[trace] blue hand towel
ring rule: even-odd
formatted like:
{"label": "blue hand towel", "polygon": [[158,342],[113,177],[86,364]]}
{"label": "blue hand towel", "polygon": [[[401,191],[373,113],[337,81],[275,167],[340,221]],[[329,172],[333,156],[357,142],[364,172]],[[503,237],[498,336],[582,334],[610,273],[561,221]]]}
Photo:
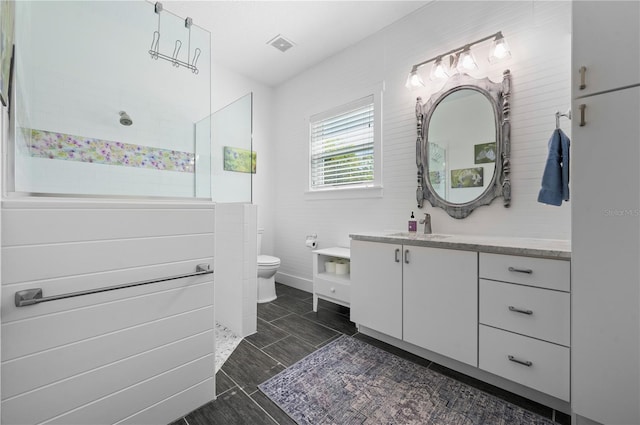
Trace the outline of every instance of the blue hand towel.
{"label": "blue hand towel", "polygon": [[538,198],[538,202],[557,206],[561,205],[563,200],[568,202],[569,198],[569,156],[570,140],[562,130],[556,129],[553,134],[548,143],[549,152],[542,179],[542,186]]}

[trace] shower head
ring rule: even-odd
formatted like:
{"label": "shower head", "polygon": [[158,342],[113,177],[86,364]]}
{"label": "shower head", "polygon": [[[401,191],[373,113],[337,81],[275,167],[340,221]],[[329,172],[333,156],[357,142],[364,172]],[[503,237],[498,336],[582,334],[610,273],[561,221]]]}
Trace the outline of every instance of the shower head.
{"label": "shower head", "polygon": [[129,116],[125,111],[121,111],[119,112],[120,118],[120,124],[125,126],[129,126],[132,125],[132,120]]}

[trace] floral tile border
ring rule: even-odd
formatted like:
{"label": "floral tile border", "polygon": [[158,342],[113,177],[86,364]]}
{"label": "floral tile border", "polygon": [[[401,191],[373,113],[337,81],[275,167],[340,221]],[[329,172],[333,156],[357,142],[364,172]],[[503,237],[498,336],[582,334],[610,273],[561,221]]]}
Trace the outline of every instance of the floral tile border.
{"label": "floral tile border", "polygon": [[32,157],[66,160],[83,162],[170,171],[195,173],[195,153],[176,151],[113,141],[109,141],[42,130],[30,129],[24,129],[25,132],[30,133],[28,140],[29,152]]}

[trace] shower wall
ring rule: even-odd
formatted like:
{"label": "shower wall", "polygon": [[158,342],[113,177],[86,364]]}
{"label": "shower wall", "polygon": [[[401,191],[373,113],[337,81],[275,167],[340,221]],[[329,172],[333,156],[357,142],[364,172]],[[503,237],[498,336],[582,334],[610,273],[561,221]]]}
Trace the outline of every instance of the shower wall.
{"label": "shower wall", "polygon": [[[210,171],[208,162],[210,138],[208,133],[199,135],[196,143],[195,124],[210,117],[210,33],[194,25],[190,33],[182,19],[165,10],[158,15],[150,2],[79,2],[16,2],[16,89],[17,97],[15,143],[15,182],[9,191],[64,194],[199,197],[210,199]],[[196,47],[202,51],[197,63],[198,73],[164,60],[150,58],[149,49],[160,18],[159,52],[169,56],[173,54],[176,40],[183,42],[177,58],[186,62],[193,58]],[[125,111],[134,120],[131,126],[120,125],[119,111]]]}

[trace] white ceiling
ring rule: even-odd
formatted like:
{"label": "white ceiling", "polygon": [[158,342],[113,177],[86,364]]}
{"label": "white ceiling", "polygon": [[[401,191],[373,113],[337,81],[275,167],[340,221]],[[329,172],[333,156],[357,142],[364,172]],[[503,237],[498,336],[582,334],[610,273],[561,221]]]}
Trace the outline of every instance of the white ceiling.
{"label": "white ceiling", "polygon": [[[425,5],[428,1],[236,1],[163,0],[164,8],[182,17],[191,17],[194,23],[210,31],[212,35],[212,58],[215,63],[269,86],[276,86],[314,65],[354,44]],[[266,43],[279,34],[294,43],[293,47],[284,53]]]}

